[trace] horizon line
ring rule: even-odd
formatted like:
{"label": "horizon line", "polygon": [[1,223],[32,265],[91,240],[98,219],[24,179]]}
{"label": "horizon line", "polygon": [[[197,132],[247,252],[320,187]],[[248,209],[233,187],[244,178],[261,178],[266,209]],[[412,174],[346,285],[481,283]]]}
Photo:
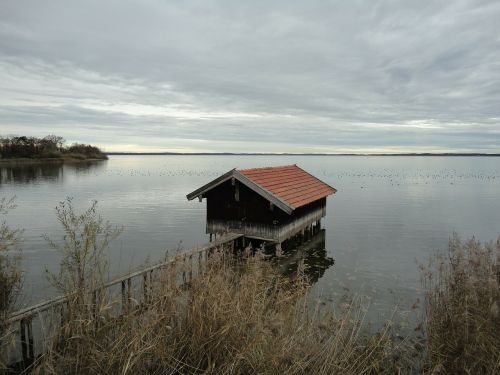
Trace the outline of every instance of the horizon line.
{"label": "horizon line", "polygon": [[492,156],[499,157],[500,153],[488,153],[474,152],[468,153],[460,152],[456,152],[432,153],[434,152],[412,153],[293,153],[251,152],[246,153],[236,152],[139,152],[117,151],[105,152],[106,155],[180,155],[191,156],[200,155],[241,156],[289,156]]}

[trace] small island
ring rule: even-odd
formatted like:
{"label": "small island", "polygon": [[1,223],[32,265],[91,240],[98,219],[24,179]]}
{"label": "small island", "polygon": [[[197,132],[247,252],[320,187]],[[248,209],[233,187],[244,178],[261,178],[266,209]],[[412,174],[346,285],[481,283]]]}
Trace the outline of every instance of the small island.
{"label": "small island", "polygon": [[88,144],[74,143],[70,145],[65,145],[65,140],[62,136],[48,135],[42,138],[23,136],[0,137],[0,163],[5,162],[10,162],[25,161],[29,162],[38,161],[58,161],[60,162],[69,161],[108,160],[107,155],[97,147]]}

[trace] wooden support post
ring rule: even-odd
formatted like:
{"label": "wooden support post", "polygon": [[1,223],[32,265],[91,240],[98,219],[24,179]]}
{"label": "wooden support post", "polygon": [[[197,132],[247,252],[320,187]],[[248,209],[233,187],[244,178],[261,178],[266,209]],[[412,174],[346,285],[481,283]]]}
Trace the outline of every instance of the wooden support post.
{"label": "wooden support post", "polygon": [[93,293],[93,300],[92,304],[93,310],[93,314],[95,322],[95,326],[97,329],[99,318],[98,320],[99,314],[99,306],[100,302],[99,301],[98,291],[96,288]]}
{"label": "wooden support post", "polygon": [[183,268],[182,275],[182,281],[184,286],[186,283],[186,256],[184,255],[183,259],[183,263],[182,270]]}
{"label": "wooden support post", "polygon": [[22,360],[25,367],[29,366],[32,362],[34,358],[34,344],[32,328],[32,319],[30,318],[28,319],[21,319],[20,324],[20,330],[22,353]]}
{"label": "wooden support post", "polygon": [[127,281],[127,311],[130,311],[130,305],[132,289],[132,282],[131,278],[128,278]]}
{"label": "wooden support post", "polygon": [[26,336],[25,321],[23,318],[20,322],[20,334],[22,353],[23,363],[27,364],[28,359],[27,348]]}
{"label": "wooden support post", "polygon": [[275,247],[275,254],[277,257],[281,257],[283,254],[282,247],[281,243],[277,243]]}
{"label": "wooden support post", "polygon": [[60,324],[61,328],[63,326],[65,321],[64,314],[64,303],[59,306],[61,306],[60,309]]}
{"label": "wooden support post", "polygon": [[153,270],[150,270],[149,273],[149,282],[148,286],[149,292],[148,290],[149,301],[152,302],[153,300],[153,279],[154,281],[153,274]]}
{"label": "wooden support post", "polygon": [[144,273],[143,274],[143,288],[144,302],[148,302],[149,299],[148,294],[148,287],[147,272],[146,272]]}
{"label": "wooden support post", "polygon": [[192,267],[193,269],[192,260],[192,254],[190,254],[189,259],[189,281],[191,284],[193,276]]}
{"label": "wooden support post", "polygon": [[210,233],[210,237],[209,242],[212,242],[212,233]]}
{"label": "wooden support post", "polygon": [[126,283],[124,279],[121,283],[122,302],[122,313],[124,314],[128,313],[128,306],[126,290]]}
{"label": "wooden support post", "polygon": [[32,319],[30,318],[27,323],[28,346],[28,354],[30,362],[31,362],[35,359],[34,352],[34,347],[33,330],[33,326]]}

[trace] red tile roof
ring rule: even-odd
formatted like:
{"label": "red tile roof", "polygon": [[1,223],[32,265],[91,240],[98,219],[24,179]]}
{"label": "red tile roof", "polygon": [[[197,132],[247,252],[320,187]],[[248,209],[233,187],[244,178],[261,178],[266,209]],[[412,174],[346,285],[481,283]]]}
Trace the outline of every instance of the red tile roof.
{"label": "red tile roof", "polygon": [[271,167],[238,170],[238,172],[294,209],[305,205],[332,194],[336,192],[334,188],[321,181],[307,172],[295,165]]}

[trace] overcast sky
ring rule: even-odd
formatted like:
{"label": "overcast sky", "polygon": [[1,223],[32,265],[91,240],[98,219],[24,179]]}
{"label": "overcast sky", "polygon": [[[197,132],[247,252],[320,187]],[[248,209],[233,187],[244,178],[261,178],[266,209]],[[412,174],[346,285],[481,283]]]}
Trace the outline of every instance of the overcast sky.
{"label": "overcast sky", "polygon": [[500,152],[500,1],[254,1],[157,1],[150,0],[86,1],[0,0],[0,135],[16,134],[42,136],[53,132],[69,140],[97,144],[109,151],[343,152],[424,152],[433,151]]}

